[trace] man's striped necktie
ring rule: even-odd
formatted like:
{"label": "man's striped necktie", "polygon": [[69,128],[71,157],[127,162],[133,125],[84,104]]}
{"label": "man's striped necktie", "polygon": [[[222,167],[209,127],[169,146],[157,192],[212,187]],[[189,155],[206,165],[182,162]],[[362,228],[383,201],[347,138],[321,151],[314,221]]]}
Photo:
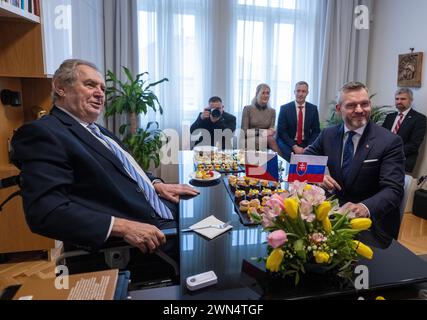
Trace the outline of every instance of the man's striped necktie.
{"label": "man's striped necktie", "polygon": [[156,192],[153,186],[148,183],[137,171],[126,156],[122,149],[120,148],[108,138],[102,134],[98,126],[93,123],[88,125],[88,128],[98,137],[107,143],[107,144],[123,165],[123,166],[133,180],[135,180],[140,188],[142,189],[146,196],[147,200],[158,215],[163,218],[173,220],[173,216],[169,208],[161,201]]}

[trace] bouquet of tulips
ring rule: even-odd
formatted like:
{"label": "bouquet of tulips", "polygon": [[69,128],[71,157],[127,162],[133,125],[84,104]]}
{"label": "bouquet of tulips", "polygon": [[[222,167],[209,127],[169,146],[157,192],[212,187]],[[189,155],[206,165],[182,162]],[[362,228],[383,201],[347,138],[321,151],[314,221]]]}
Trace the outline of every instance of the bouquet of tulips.
{"label": "bouquet of tulips", "polygon": [[301,273],[306,273],[306,264],[315,264],[322,265],[329,270],[336,271],[338,276],[350,278],[352,275],[354,263],[361,257],[372,259],[373,255],[372,249],[354,238],[360,231],[369,229],[372,223],[370,219],[366,218],[349,219],[348,212],[339,209],[338,200],[326,199],[325,192],[322,188],[305,183],[294,182],[291,186],[288,194],[274,195],[266,204],[262,213],[258,214],[254,212],[250,215],[254,221],[262,223],[265,230],[269,232],[268,239],[268,258],[263,258],[266,263],[266,269],[271,272],[280,273],[284,276],[291,275],[295,276],[295,284],[299,282]]}

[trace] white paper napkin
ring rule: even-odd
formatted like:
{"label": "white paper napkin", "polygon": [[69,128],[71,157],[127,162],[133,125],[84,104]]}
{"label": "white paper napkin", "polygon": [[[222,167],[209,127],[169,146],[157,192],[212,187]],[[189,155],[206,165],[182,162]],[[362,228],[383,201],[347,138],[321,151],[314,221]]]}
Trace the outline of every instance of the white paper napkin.
{"label": "white paper napkin", "polygon": [[[194,232],[196,232],[200,234],[209,239],[212,239],[229,230],[232,229],[232,225],[230,225],[223,229],[213,228],[209,228],[194,230]],[[215,225],[224,223],[224,222],[218,219],[213,215],[210,216],[191,226],[188,228],[193,229],[203,227],[211,225]]]}

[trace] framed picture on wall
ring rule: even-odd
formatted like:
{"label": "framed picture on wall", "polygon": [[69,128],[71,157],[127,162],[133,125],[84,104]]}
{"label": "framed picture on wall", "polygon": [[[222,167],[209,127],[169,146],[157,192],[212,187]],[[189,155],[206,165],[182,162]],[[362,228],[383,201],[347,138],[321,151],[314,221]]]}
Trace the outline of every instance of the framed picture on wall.
{"label": "framed picture on wall", "polygon": [[412,53],[399,55],[398,76],[398,87],[421,87],[423,59],[423,55],[422,51],[417,53]]}

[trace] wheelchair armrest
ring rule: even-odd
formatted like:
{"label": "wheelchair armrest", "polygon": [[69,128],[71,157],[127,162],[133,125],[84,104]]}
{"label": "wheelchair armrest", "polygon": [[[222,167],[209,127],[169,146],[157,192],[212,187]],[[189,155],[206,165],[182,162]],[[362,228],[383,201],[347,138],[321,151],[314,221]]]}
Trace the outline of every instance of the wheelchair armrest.
{"label": "wheelchair armrest", "polygon": [[[64,253],[57,257],[56,261],[56,265],[63,264],[65,259],[75,257],[93,254],[99,252],[103,252],[104,255],[111,252],[115,250],[129,250],[133,247],[122,238],[111,237],[113,238],[108,239],[104,245],[96,251],[82,250],[81,249],[68,251]],[[173,266],[176,274],[178,274],[179,270],[178,266],[175,261],[168,256],[161,250],[157,250],[155,253],[169,264]],[[165,234],[166,238],[174,237],[178,235],[177,228],[171,228],[167,229],[160,229]]]}
{"label": "wheelchair armrest", "polygon": [[[121,238],[113,237],[108,239],[105,243],[98,251],[102,252],[106,249],[116,248],[121,247],[133,247],[123,239]],[[165,235],[167,239],[172,237],[177,236],[178,232],[177,233],[177,228],[171,228],[167,229],[161,229],[161,230]]]}

